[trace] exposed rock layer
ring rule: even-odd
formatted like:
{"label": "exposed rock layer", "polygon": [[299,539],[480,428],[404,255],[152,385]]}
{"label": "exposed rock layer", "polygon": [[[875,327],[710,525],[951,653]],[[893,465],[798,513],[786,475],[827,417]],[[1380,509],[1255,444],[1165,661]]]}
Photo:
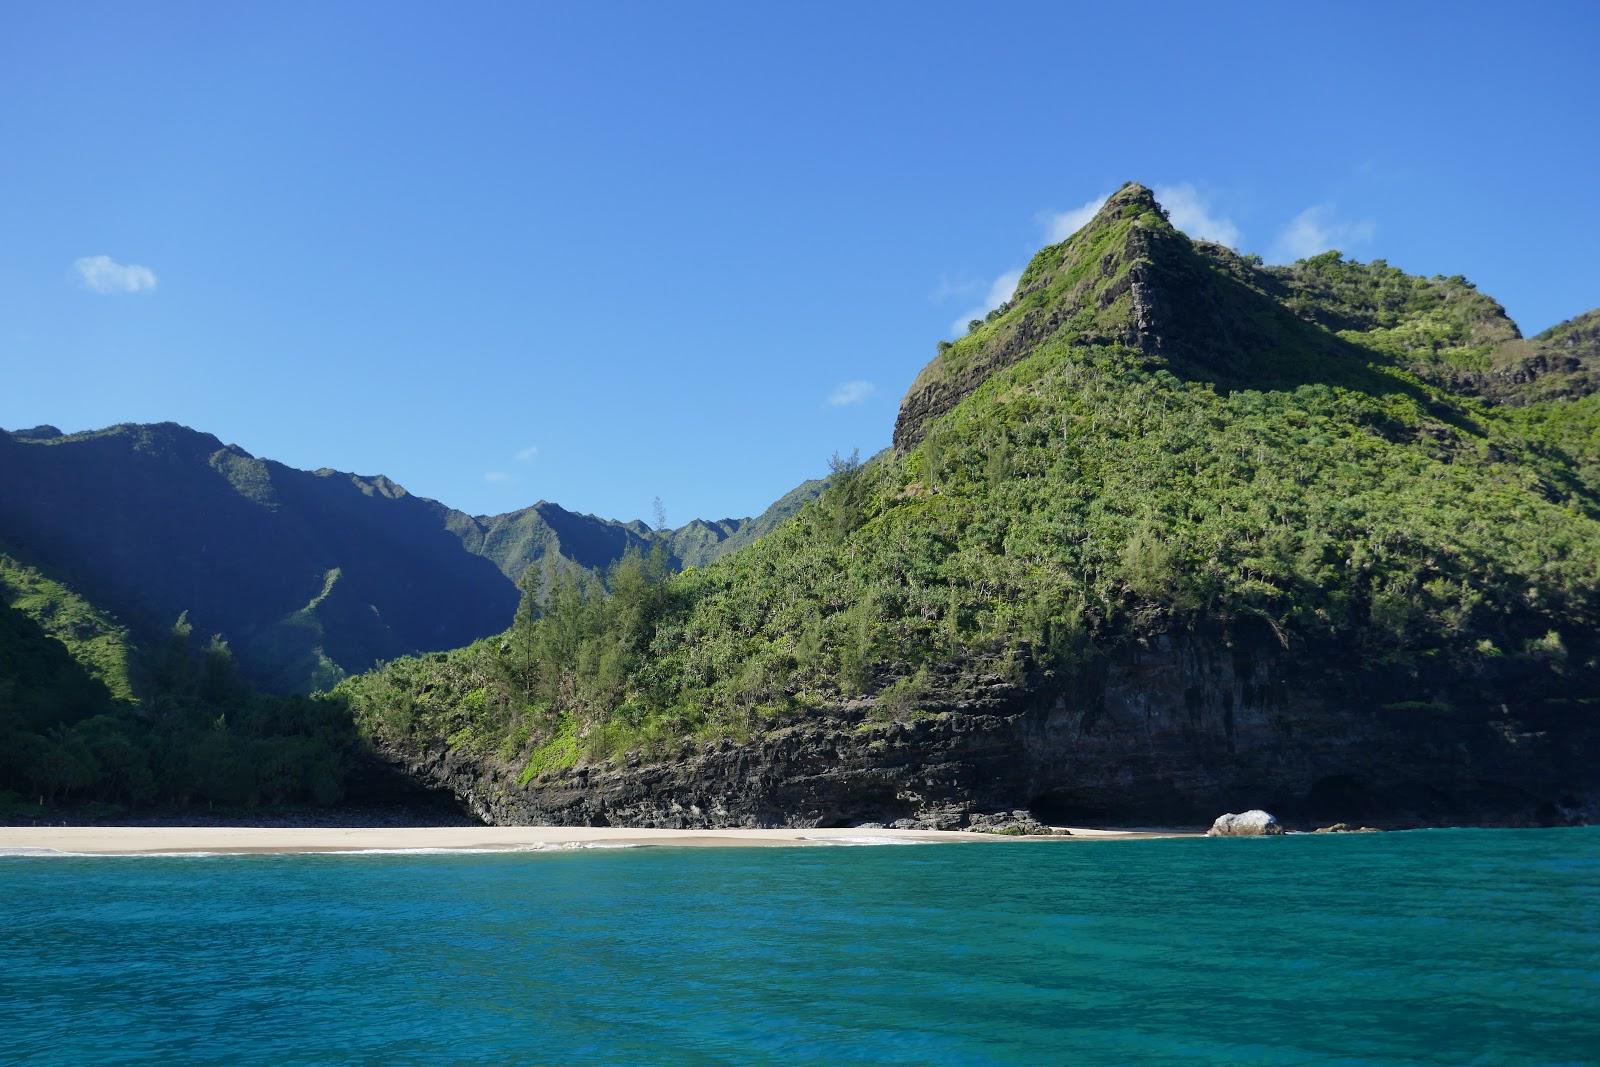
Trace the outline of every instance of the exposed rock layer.
{"label": "exposed rock layer", "polygon": [[[488,822],[665,827],[832,826],[903,821],[944,829],[965,825],[974,814],[1027,808],[1045,822],[1205,826],[1218,812],[1265,805],[1294,825],[1314,826],[1338,819],[1392,826],[1471,822],[1557,824],[1594,818],[1600,798],[1600,726],[1573,727],[1570,710],[1542,697],[1554,679],[1481,677],[1402,680],[1317,663],[1316,655],[1288,656],[1272,639],[1172,636],[1123,650],[1068,683],[1043,679],[1017,687],[996,683],[915,721],[875,724],[864,718],[865,707],[816,716],[748,743],[682,749],[665,757],[570,769],[518,787],[514,771],[437,747],[387,753],[420,780],[453,791]],[[1512,692],[1523,697],[1514,713],[1497,699]]]}

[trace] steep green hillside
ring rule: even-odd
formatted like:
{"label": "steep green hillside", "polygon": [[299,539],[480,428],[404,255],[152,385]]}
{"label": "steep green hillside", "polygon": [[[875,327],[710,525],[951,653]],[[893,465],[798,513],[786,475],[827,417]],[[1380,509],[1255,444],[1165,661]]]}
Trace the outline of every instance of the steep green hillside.
{"label": "steep green hillside", "polygon": [[[679,741],[773,737],[813,716],[911,723],[1008,692],[1018,701],[1076,700],[1113,666],[1178,635],[1214,635],[1218,649],[1257,633],[1295,670],[1338,668],[1370,713],[1480,717],[1512,702],[1591,720],[1600,713],[1600,502],[1593,471],[1592,400],[1546,400],[1539,373],[1509,407],[1485,387],[1517,333],[1498,306],[1460,279],[1419,279],[1331,254],[1279,269],[1183,237],[1144,188],[1128,185],[1083,230],[1034,257],[1010,302],[940,354],[912,384],[895,430],[896,450],[858,468],[845,461],[829,490],[768,537],[706,568],[671,578],[663,561],[633,558],[612,576],[613,595],[572,582],[500,640],[392,667],[342,685],[365,730],[399,754],[446,749],[481,768],[472,790],[514,779],[530,798],[565,767],[678,751]],[[1563,372],[1562,395],[1583,389],[1581,352]],[[911,770],[900,795],[928,792]],[[1245,701],[1290,699],[1245,688]]]}
{"label": "steep green hillside", "polygon": [[131,650],[127,632],[115,620],[60,584],[6,552],[0,552],[0,695],[4,707],[22,723],[35,731],[132,701]]}
{"label": "steep green hillside", "polygon": [[743,519],[724,519],[716,521],[696,520],[669,533],[668,552],[678,568],[702,567],[767,535],[798,513],[800,509],[820,495],[827,485],[827,479],[812,479],[804,482],[778,499],[759,516]]}
{"label": "steep green hillside", "polygon": [[351,779],[367,759],[342,705],[337,700],[254,696],[238,679],[227,644],[216,639],[199,646],[186,622],[178,625],[153,649],[139,648],[118,620],[52,576],[8,553],[0,553],[0,818],[37,818],[39,803],[93,801],[134,806],[326,804],[341,800]]}
{"label": "steep green hillside", "polygon": [[509,626],[518,601],[517,580],[546,557],[600,572],[627,552],[664,541],[675,566],[703,563],[770,528],[816,491],[803,486],[758,519],[692,523],[677,531],[662,531],[576,514],[546,503],[502,516],[474,518],[412,494],[386,478],[288,468],[179,425],[127,425],[67,436],[49,427],[0,435],[0,535],[115,613],[145,641],[156,641],[183,612],[201,633],[219,633],[237,651],[245,677],[271,691],[308,691],[402,654],[464,645]]}

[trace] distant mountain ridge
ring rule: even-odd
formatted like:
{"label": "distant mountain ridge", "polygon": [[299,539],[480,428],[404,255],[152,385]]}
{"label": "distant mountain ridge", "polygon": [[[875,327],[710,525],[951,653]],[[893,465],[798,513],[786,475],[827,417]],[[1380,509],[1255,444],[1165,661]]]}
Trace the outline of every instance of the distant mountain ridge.
{"label": "distant mountain ridge", "polygon": [[808,482],[757,518],[694,522],[670,531],[583,515],[545,501],[505,515],[475,517],[411,493],[387,477],[291,468],[179,424],[126,424],[71,435],[48,426],[0,434],[0,544],[17,550],[98,607],[111,612],[148,640],[185,612],[199,633],[219,633],[230,642],[248,680],[269,690],[292,691],[320,687],[398,655],[457,647],[505,629],[516,610],[521,572],[551,555],[589,571],[602,572],[631,549],[645,552],[664,542],[674,568],[701,565],[769,530],[820,490]]}

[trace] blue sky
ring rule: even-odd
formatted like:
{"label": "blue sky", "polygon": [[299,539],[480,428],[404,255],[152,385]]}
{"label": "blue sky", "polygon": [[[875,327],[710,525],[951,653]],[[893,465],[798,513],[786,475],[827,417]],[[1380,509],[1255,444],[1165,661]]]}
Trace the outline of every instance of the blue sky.
{"label": "blue sky", "polygon": [[1129,178],[1157,187],[1180,225],[1279,261],[1333,246],[1421,273],[1464,273],[1501,301],[1529,334],[1600,303],[1600,5],[1166,5],[721,4],[9,4],[0,20],[0,426],[84,429],[122,421],[178,420],[288,464],[379,473],[474,514],[507,511],[542,498],[613,517],[648,517],[659,495],[671,522],[752,513],[824,466],[830,452],[887,445],[899,397],[942,337],[1004,290],[1007,274],[1099,197]]}

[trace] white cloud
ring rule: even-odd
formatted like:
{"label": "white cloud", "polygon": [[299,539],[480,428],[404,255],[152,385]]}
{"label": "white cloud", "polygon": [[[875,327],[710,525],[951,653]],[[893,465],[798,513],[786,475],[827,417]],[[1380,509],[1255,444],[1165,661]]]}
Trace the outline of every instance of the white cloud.
{"label": "white cloud", "polygon": [[483,475],[486,481],[494,483],[510,481],[510,475],[502,471],[489,471]]}
{"label": "white cloud", "polygon": [[1240,231],[1231,220],[1213,214],[1207,201],[1190,183],[1157,187],[1153,191],[1157,201],[1167,210],[1171,224],[1191,237],[1214,242],[1236,248],[1241,238]]}
{"label": "white cloud", "polygon": [[990,311],[1009,300],[1014,293],[1022,275],[1022,268],[1017,268],[1003,273],[991,283],[984,302],[981,306],[972,308],[952,323],[951,330],[958,336],[965,333],[971,320],[984,318]]}
{"label": "white cloud", "polygon": [[1045,227],[1048,242],[1057,243],[1073,235],[1091,220],[1111,194],[1107,193],[1091,200],[1076,208],[1062,213],[1047,213],[1041,217]]}
{"label": "white cloud", "polygon": [[539,454],[539,448],[536,446],[529,446],[517,451],[514,455],[516,461],[522,463],[529,463],[535,460]]}
{"label": "white cloud", "polygon": [[151,269],[143,265],[118,263],[105,254],[77,259],[74,265],[86,286],[92,291],[103,294],[120,293],[135,293],[153,290],[157,287],[158,279]]}
{"label": "white cloud", "polygon": [[982,290],[985,284],[982,280],[963,276],[958,278],[953,278],[948,275],[941,275],[938,285],[929,295],[930,302],[941,302],[958,297],[969,297]]}
{"label": "white cloud", "polygon": [[1308,257],[1337,247],[1362,243],[1371,240],[1376,231],[1376,224],[1370,220],[1343,221],[1334,217],[1332,204],[1322,204],[1308,208],[1297,215],[1280,231],[1274,246],[1274,262],[1287,262]]}
{"label": "white cloud", "polygon": [[870,382],[863,380],[853,380],[842,383],[830,393],[827,403],[833,406],[843,406],[861,403],[875,393],[875,386]]}

